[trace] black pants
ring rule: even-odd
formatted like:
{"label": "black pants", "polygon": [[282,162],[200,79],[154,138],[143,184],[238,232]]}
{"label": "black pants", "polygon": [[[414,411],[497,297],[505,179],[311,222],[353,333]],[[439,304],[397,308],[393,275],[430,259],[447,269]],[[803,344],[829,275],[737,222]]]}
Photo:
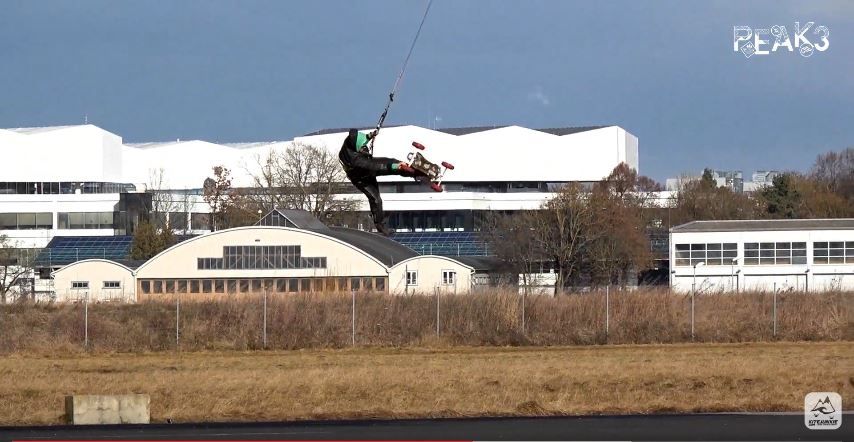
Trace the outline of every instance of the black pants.
{"label": "black pants", "polygon": [[384,219],[383,204],[376,176],[393,175],[398,175],[410,177],[414,177],[416,175],[398,170],[392,171],[390,165],[401,161],[393,158],[374,157],[369,160],[373,163],[372,173],[364,173],[364,169],[361,170],[357,169],[348,172],[348,177],[354,185],[367,197],[374,224],[384,224]]}

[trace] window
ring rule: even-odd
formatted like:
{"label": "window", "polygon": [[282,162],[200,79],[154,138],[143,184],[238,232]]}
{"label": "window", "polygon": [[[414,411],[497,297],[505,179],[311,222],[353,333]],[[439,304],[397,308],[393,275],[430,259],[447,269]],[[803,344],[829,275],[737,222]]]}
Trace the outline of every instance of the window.
{"label": "window", "polygon": [[104,281],[103,284],[103,288],[106,289],[117,289],[121,288],[121,284],[120,281]]}
{"label": "window", "polygon": [[240,293],[245,293],[249,292],[250,286],[250,281],[246,279],[241,279],[239,282],[239,287]]}
{"label": "window", "polygon": [[385,290],[385,278],[380,277],[376,277],[374,282],[375,290],[379,292],[384,292]]}
{"label": "window", "polygon": [[71,289],[88,289],[89,287],[89,282],[87,281],[72,281]]}
{"label": "window", "polygon": [[455,285],[456,283],[456,271],[450,270],[442,270],[442,284],[445,285]]}
{"label": "window", "polygon": [[212,293],[212,281],[210,280],[202,280],[202,293]]}
{"label": "window", "polygon": [[155,280],[153,283],[153,293],[154,293],[158,294],[163,293],[163,281],[159,280]]}
{"label": "window", "polygon": [[806,264],[806,242],[763,242],[761,243],[745,243],[745,265],[801,265]]}
{"label": "window", "polygon": [[737,256],[737,243],[705,243],[701,244],[676,244],[675,249],[675,266],[694,266],[701,262],[707,265],[731,265],[733,261]]}
{"label": "window", "polygon": [[176,291],[179,293],[186,293],[187,291],[187,281],[185,280],[178,280],[177,282],[177,286]]}
{"label": "window", "polygon": [[290,278],[289,280],[288,278],[288,292],[292,292],[292,293],[300,291],[299,290],[299,280],[294,278]]}
{"label": "window", "polygon": [[300,282],[300,291],[305,292],[310,292],[311,290],[311,280],[309,279],[301,279]]}
{"label": "window", "polygon": [[237,293],[237,280],[231,279],[227,281],[227,293],[231,293],[232,294]]}
{"label": "window", "polygon": [[22,230],[49,229],[53,229],[53,214],[48,211],[43,213],[4,213],[0,214],[0,230]]}
{"label": "window", "polygon": [[417,286],[418,284],[417,271],[406,271],[406,285],[409,286]]}
{"label": "window", "polygon": [[327,257],[301,257],[301,246],[224,246],[222,258],[197,258],[197,266],[198,270],[217,269],[230,269],[235,270],[258,269],[263,270],[286,269],[326,268],[327,262]]}
{"label": "window", "polygon": [[255,292],[260,292],[262,289],[262,285],[263,281],[259,279],[255,279],[253,280],[252,281],[252,291]]}
{"label": "window", "polygon": [[217,293],[224,293],[225,291],[225,280],[218,279],[214,281],[214,292]]}
{"label": "window", "polygon": [[144,294],[150,294],[151,292],[151,282],[147,280],[143,280],[142,282],[141,280],[141,289]]}
{"label": "window", "polygon": [[190,283],[190,293],[199,293],[200,289],[200,284],[199,280],[191,280]]}
{"label": "window", "polygon": [[173,280],[167,280],[165,284],[165,289],[166,293],[173,293],[175,290],[175,281]]}
{"label": "window", "polygon": [[57,214],[59,229],[114,229],[114,212],[61,212]]}
{"label": "window", "polygon": [[285,292],[286,288],[286,280],[284,279],[277,279],[276,282],[276,291],[279,292]]}
{"label": "window", "polygon": [[814,242],[813,247],[813,264],[854,264],[854,241],[840,242],[842,241],[835,241],[833,242]]}
{"label": "window", "polygon": [[368,291],[372,291],[373,289],[373,278],[367,277],[366,278],[362,278],[362,286],[364,290]]}
{"label": "window", "polygon": [[360,290],[360,278],[350,278],[350,290],[352,291],[356,291]]}
{"label": "window", "polygon": [[192,213],[190,218],[191,226],[191,230],[211,230],[210,219],[210,215],[207,213]]}

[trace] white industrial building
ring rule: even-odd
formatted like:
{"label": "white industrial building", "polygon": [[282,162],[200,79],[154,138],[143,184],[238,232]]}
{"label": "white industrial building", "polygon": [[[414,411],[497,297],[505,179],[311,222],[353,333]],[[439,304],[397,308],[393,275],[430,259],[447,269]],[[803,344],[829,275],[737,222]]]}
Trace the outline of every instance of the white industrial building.
{"label": "white industrial building", "polygon": [[752,290],[805,291],[854,290],[854,219],[828,219],[800,220],[752,220],[696,221],[674,227],[670,230],[670,258],[671,266],[670,285],[674,290],[684,292],[724,292]]}
{"label": "white industrial building", "polygon": [[[212,175],[212,167],[221,165],[231,169],[234,187],[252,187],[252,172],[271,150],[281,150],[298,143],[326,147],[336,153],[346,135],[346,129],[321,131],[287,141],[223,144],[194,140],[153,143],[124,143],[121,137],[96,126],[86,125],[34,128],[0,129],[0,153],[6,166],[0,179],[0,232],[24,248],[42,248],[55,236],[127,234],[127,209],[133,205],[133,196],[150,189],[170,191],[177,202],[174,215],[190,234],[208,231],[207,215],[209,208],[201,199],[203,181]],[[597,182],[622,162],[638,169],[638,138],[617,126],[543,129],[537,130],[514,126],[433,130],[415,126],[385,127],[375,143],[375,155],[405,158],[415,140],[427,146],[426,157],[436,162],[449,161],[457,167],[445,176],[446,192],[435,193],[405,177],[380,177],[390,227],[403,231],[471,230],[473,214],[493,210],[535,209],[550,196],[555,186],[567,182]],[[352,195],[363,200],[361,193]]]}

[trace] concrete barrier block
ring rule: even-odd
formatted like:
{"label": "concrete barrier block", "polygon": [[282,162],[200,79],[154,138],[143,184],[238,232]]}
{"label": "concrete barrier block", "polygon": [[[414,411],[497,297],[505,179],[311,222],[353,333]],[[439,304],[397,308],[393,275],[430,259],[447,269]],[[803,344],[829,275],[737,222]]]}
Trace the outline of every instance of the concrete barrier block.
{"label": "concrete barrier block", "polygon": [[65,407],[68,423],[76,425],[109,424],[150,424],[150,395],[138,394],[130,394],[128,395],[76,395],[66,396]]}

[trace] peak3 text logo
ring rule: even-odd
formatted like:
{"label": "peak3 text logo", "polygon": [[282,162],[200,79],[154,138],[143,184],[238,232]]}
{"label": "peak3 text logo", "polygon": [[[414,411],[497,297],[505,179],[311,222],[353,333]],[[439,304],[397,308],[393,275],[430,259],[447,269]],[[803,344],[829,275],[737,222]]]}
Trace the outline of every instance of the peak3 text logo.
{"label": "peak3 text logo", "polygon": [[769,28],[752,28],[748,26],[733,26],[733,52],[740,52],[747,58],[754,56],[767,55],[785,51],[789,53],[797,52],[804,57],[811,57],[815,51],[824,52],[829,48],[829,38],[830,32],[827,26],[821,25],[816,27],[812,20],[802,25],[796,21],[792,30],[791,38],[788,29],[785,25],[774,25]]}

